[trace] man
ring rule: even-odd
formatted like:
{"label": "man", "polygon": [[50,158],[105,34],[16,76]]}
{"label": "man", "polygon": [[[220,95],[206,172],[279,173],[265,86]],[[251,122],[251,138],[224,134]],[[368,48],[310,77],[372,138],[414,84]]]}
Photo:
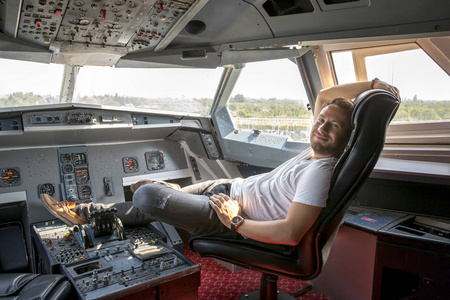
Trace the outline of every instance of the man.
{"label": "man", "polygon": [[70,203],[56,201],[47,195],[43,196],[44,205],[56,216],[68,224],[82,222],[86,219],[89,213],[96,209],[114,206],[118,210],[116,215],[121,219],[124,225],[148,222],[155,219],[189,231],[192,236],[213,235],[230,229],[248,238],[268,243],[276,244],[297,245],[326,205],[332,170],[337,160],[344,150],[352,130],[350,120],[353,104],[349,99],[353,99],[361,93],[370,89],[384,89],[392,92],[399,98],[398,89],[375,78],[375,80],[336,86],[320,91],[316,101],[313,125],[310,138],[311,148],[301,153],[270,172],[249,177],[245,179],[226,179],[206,182],[186,187],[182,189],[166,183],[156,184],[149,181],[140,181],[133,184],[130,189],[134,192],[133,202],[125,202],[106,205],[102,204],[83,204],[76,206]]}

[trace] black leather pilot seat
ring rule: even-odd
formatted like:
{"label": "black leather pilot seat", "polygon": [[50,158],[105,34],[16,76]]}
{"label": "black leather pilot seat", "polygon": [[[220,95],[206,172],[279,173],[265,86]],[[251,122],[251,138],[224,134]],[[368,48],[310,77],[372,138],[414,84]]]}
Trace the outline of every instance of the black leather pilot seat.
{"label": "black leather pilot seat", "polygon": [[326,208],[324,208],[316,221],[297,246],[270,245],[244,238],[233,238],[226,234],[195,239],[191,242],[191,246],[200,256],[215,258],[251,269],[262,271],[260,291],[251,292],[245,299],[296,299],[284,294],[277,294],[276,283],[278,275],[305,280],[313,279],[319,275],[329,255],[333,241],[341,223],[345,213],[360,187],[372,171],[380,155],[384,145],[386,130],[399,105],[399,101],[389,92],[382,90],[370,90],[359,95],[355,100],[355,106],[352,116],[352,124],[354,128],[346,150],[339,159],[334,169]]}
{"label": "black leather pilot seat", "polygon": [[2,220],[0,227],[0,300],[19,300],[60,300],[71,299],[71,285],[65,276],[57,274],[53,275],[47,275],[35,274],[30,260],[30,239],[26,239],[27,233],[26,229],[28,224],[26,220],[26,202],[20,201],[21,202],[4,203],[0,205],[0,220]]}

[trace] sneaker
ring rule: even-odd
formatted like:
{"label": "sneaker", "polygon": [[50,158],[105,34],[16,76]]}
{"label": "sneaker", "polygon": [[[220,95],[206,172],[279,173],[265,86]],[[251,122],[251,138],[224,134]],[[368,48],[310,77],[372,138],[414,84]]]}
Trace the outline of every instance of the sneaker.
{"label": "sneaker", "polygon": [[44,205],[50,213],[65,223],[67,226],[72,227],[77,224],[84,224],[89,223],[82,218],[71,210],[75,207],[76,202],[69,202],[65,200],[61,201],[57,201],[48,194],[41,194],[41,199]]}
{"label": "sneaker", "polygon": [[170,183],[162,181],[150,180],[140,180],[131,184],[130,189],[132,193],[136,193],[134,192],[140,187],[147,184],[152,183],[161,184],[176,190],[180,191],[181,189],[181,187],[177,184]]}

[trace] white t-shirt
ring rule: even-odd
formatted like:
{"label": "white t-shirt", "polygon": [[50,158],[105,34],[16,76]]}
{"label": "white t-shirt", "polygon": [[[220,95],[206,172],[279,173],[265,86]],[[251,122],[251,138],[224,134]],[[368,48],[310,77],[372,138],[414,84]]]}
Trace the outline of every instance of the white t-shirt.
{"label": "white t-shirt", "polygon": [[309,160],[313,152],[309,148],[270,172],[249,177],[245,179],[239,179],[233,182],[231,188],[230,197],[237,200],[242,208],[242,214],[247,218],[254,220],[277,220],[285,218],[292,202],[296,202],[319,207],[325,207],[331,180],[331,174],[337,159],[335,158],[315,159]]}

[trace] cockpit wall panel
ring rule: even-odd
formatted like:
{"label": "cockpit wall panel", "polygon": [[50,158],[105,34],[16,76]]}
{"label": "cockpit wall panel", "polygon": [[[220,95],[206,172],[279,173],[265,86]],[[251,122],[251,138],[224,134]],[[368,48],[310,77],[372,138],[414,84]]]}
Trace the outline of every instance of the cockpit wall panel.
{"label": "cockpit wall panel", "polygon": [[[63,163],[59,157],[62,153],[71,153],[71,160],[81,153],[85,153],[88,159],[87,163],[74,164],[73,173],[77,178],[73,178],[72,186],[75,190],[75,194],[81,194],[82,190],[91,189],[92,193],[92,200],[101,203],[109,203],[125,201],[125,191],[131,182],[141,179],[176,180],[181,180],[190,176],[184,150],[177,141],[150,141],[121,144],[112,144],[84,146],[42,148],[0,151],[0,170],[5,172],[1,179],[3,183],[0,187],[0,194],[6,194],[16,192],[25,191],[30,213],[30,223],[32,223],[54,219],[41,204],[40,192],[53,193],[53,197],[58,200],[65,199],[66,190],[63,167],[69,165],[68,161]],[[20,180],[8,183],[8,171],[14,171],[15,176],[20,175]],[[134,158],[133,171],[129,171],[125,165],[129,164],[127,158]],[[84,176],[90,180],[81,180],[77,184],[78,175]],[[77,201],[81,202],[88,199],[82,199],[78,197]],[[158,157],[161,161],[155,161]]]}

